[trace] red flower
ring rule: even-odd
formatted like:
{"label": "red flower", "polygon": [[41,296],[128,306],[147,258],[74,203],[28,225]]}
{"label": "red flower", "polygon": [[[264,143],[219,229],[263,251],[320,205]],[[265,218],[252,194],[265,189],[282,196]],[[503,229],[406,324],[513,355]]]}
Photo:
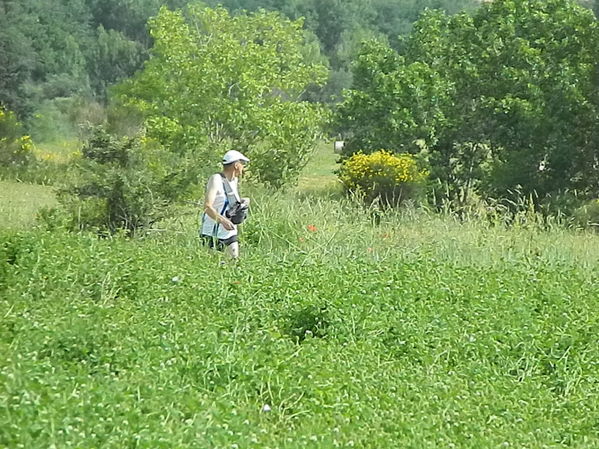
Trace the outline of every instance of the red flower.
{"label": "red flower", "polygon": [[317,231],[317,227],[315,225],[311,224],[309,225],[307,225],[307,230],[311,232],[315,232]]}

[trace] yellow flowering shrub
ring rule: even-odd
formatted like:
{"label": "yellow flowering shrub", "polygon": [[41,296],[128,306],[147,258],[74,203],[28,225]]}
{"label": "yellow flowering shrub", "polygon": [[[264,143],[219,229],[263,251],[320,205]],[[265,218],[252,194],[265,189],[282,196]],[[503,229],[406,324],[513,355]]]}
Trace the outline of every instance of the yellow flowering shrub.
{"label": "yellow flowering shrub", "polygon": [[398,205],[404,200],[414,197],[417,186],[423,182],[429,174],[426,170],[419,168],[414,156],[407,154],[394,154],[386,150],[380,150],[370,154],[357,153],[345,160],[338,172],[339,179],[348,191],[362,194],[367,201],[371,202],[378,198],[384,205]]}
{"label": "yellow flowering shrub", "polygon": [[5,167],[18,167],[27,165],[35,160],[33,151],[34,147],[30,136],[21,134],[22,127],[20,122],[16,118],[15,114],[0,107],[0,166]]}

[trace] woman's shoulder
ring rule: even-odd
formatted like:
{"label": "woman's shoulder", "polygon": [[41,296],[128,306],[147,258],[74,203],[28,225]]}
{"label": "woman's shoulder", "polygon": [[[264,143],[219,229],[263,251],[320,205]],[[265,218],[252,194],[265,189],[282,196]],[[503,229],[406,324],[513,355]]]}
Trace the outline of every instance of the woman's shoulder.
{"label": "woman's shoulder", "polygon": [[222,175],[219,173],[215,173],[208,178],[208,182],[212,184],[216,183],[218,184],[222,184]]}

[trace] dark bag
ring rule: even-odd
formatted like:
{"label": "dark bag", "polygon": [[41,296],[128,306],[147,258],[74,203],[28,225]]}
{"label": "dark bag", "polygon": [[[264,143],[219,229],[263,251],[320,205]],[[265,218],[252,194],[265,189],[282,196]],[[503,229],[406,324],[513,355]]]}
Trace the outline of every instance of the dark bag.
{"label": "dark bag", "polygon": [[225,212],[225,216],[235,225],[242,223],[247,217],[248,210],[248,206],[245,202],[241,201],[238,195],[232,190],[230,185],[224,174],[220,173],[223,181],[225,192],[230,203],[230,205]]}
{"label": "dark bag", "polygon": [[236,202],[235,204],[228,208],[225,214],[227,218],[229,218],[232,223],[237,225],[243,222],[247,217],[248,205],[242,202]]}

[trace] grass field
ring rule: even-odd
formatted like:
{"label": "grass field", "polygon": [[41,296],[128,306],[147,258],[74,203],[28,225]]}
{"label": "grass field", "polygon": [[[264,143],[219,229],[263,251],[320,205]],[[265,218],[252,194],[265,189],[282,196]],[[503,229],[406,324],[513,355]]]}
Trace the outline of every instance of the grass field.
{"label": "grass field", "polygon": [[18,182],[14,181],[0,181],[0,229],[21,229],[29,227],[34,223],[36,214],[40,207],[51,206],[55,204],[55,198],[51,187]]}
{"label": "grass field", "polygon": [[68,140],[42,143],[35,146],[35,156],[39,159],[56,163],[65,163],[71,160],[75,156],[80,154],[81,143],[75,139],[70,139]]}
{"label": "grass field", "polygon": [[[377,216],[376,225],[368,210],[345,199],[325,195],[333,184],[334,155],[323,146],[302,178],[298,191],[254,194],[252,214],[241,233],[243,259],[234,265],[198,245],[194,214],[182,216],[169,230],[130,240],[34,230],[19,233],[3,230],[0,254],[0,448],[389,448],[599,448],[599,238],[591,233],[573,232],[557,225],[541,228],[531,216],[509,227],[477,220],[462,220],[414,209]],[[4,184],[17,195],[19,186]]]}
{"label": "grass field", "polygon": [[297,187],[298,191],[310,194],[336,193],[341,190],[334,172],[338,166],[336,162],[339,156],[333,153],[333,144],[329,142],[323,142],[317,146],[309,162],[302,172]]}

